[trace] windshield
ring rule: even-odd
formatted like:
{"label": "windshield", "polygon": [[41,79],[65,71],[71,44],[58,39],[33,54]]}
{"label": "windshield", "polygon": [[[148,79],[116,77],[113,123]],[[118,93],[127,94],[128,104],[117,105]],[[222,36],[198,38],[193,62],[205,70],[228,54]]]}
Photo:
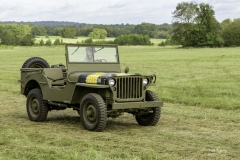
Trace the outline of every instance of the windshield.
{"label": "windshield", "polygon": [[79,46],[73,45],[75,46],[67,46],[67,50],[69,62],[78,63],[97,63],[101,62],[106,63],[118,63],[117,47],[107,46]]}

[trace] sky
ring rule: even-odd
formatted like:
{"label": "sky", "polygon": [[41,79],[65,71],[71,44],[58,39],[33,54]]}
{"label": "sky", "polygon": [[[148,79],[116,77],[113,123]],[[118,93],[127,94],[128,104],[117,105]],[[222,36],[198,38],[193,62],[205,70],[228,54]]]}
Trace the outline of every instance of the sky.
{"label": "sky", "polygon": [[[172,13],[176,8],[177,4],[181,2],[189,2],[191,1],[183,0],[0,0],[0,21],[14,21],[18,22],[22,21],[26,22],[41,21],[63,21],[84,23],[97,24],[140,24],[143,22],[157,24],[169,23],[170,25],[172,22]],[[220,22],[227,18],[233,19],[236,18],[240,18],[240,0],[193,0],[197,3],[206,3],[212,5],[215,12],[216,19]]]}

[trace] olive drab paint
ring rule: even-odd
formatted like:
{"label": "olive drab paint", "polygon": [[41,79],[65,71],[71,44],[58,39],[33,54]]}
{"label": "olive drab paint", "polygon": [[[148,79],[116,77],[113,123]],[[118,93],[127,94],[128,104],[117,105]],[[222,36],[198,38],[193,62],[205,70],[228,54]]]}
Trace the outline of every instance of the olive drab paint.
{"label": "olive drab paint", "polygon": [[[118,45],[104,45],[82,44],[66,44],[65,47],[66,65],[60,64],[56,64],[49,66],[47,61],[39,57],[32,57],[25,61],[24,64],[20,70],[21,74],[20,87],[21,93],[27,97],[27,111],[30,120],[38,122],[46,120],[48,111],[53,110],[62,110],[68,108],[78,111],[80,115],[83,126],[88,130],[93,131],[103,131],[106,125],[108,117],[116,118],[126,112],[134,115],[138,124],[143,126],[156,125],[160,118],[163,103],[156,94],[149,90],[148,87],[156,85],[156,77],[154,74],[150,75],[142,75],[138,73],[121,73],[118,50]],[[85,48],[90,48],[95,52],[90,52],[86,53],[87,49]]]}

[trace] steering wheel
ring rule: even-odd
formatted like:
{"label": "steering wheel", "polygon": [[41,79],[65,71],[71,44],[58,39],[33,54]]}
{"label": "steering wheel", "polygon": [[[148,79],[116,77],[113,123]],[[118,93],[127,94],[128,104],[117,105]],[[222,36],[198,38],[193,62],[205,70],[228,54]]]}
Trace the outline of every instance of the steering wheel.
{"label": "steering wheel", "polygon": [[107,62],[107,60],[105,59],[96,59],[95,62],[104,62],[102,61]]}

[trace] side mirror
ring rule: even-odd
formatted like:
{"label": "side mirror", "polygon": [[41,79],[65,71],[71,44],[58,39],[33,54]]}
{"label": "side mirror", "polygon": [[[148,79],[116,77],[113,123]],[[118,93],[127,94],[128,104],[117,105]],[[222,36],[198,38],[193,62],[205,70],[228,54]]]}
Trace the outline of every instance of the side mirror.
{"label": "side mirror", "polygon": [[126,67],[124,72],[127,73],[129,72],[129,67]]}

